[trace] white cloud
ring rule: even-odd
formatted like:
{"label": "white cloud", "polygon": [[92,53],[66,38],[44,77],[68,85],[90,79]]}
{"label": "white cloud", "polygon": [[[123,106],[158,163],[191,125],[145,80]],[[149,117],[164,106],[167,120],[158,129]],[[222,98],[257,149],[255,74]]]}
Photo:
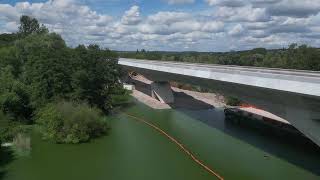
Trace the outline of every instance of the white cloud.
{"label": "white cloud", "polygon": [[150,23],[156,23],[165,24],[167,25],[176,22],[183,21],[187,19],[192,18],[192,15],[187,13],[181,12],[159,12],[153,15],[150,15],[147,19],[147,21],[150,21]]}
{"label": "white cloud", "polygon": [[276,3],[274,3],[270,6],[267,7],[269,13],[276,16],[283,16],[302,17],[307,17],[311,15],[318,14],[320,10],[320,4],[319,0],[281,0]]}
{"label": "white cloud", "polygon": [[[132,50],[144,48],[150,50],[185,50],[184,48],[190,50],[209,51],[207,50],[223,51],[231,49],[245,49],[265,45],[265,47],[282,47],[293,41],[302,42],[308,42],[312,45],[316,45],[320,46],[320,40],[313,40],[320,37],[320,13],[318,0],[306,0],[306,1],[294,0],[201,0],[210,5],[206,11],[187,11],[182,9],[174,11],[156,11],[151,14],[145,14],[141,15],[139,6],[132,6],[117,16],[112,16],[94,11],[91,7],[80,3],[75,0],[48,0],[47,2],[37,3],[19,2],[14,5],[0,4],[0,32],[15,32],[18,28],[19,17],[23,14],[35,17],[42,23],[46,25],[50,30],[61,34],[70,46],[74,46],[82,43],[86,44],[97,43],[105,47],[120,50]],[[195,0],[165,0],[170,4],[176,4],[191,3]],[[285,5],[285,3],[292,4],[292,6]],[[279,10],[280,7],[284,8]]]}
{"label": "white cloud", "polygon": [[246,3],[246,1],[240,0],[205,0],[210,6],[214,6],[216,5],[220,6],[233,7],[241,7],[245,5]]}
{"label": "white cloud", "polygon": [[231,30],[230,29],[228,33],[232,36],[238,36],[242,34],[245,30],[241,24],[239,24],[235,25]]}
{"label": "white cloud", "polygon": [[210,32],[218,32],[222,31],[224,27],[224,23],[220,21],[211,21],[203,23],[203,25],[201,29],[203,30],[201,31]]}
{"label": "white cloud", "polygon": [[18,30],[18,24],[15,22],[9,22],[5,24],[5,28],[3,29],[6,29],[6,32],[11,32],[16,31],[17,28]]}
{"label": "white cloud", "polygon": [[19,14],[16,9],[16,8],[13,7],[7,4],[0,4],[0,13],[1,11],[0,19],[8,21],[13,21],[18,19],[19,18]]}
{"label": "white cloud", "polygon": [[266,13],[265,9],[261,8],[254,8],[251,6],[245,6],[243,7],[236,8],[226,7],[219,7],[215,13],[213,14],[217,17],[228,21],[251,21],[255,22],[262,21],[268,21],[270,20],[270,16]]}
{"label": "white cloud", "polygon": [[70,45],[74,45],[78,43],[82,43],[82,39],[85,39],[86,35],[96,34],[97,35],[106,32],[107,30],[106,26],[112,21],[112,17],[107,15],[101,15],[91,10],[88,6],[80,5],[76,1],[72,0],[50,0],[44,3],[40,3],[18,2],[13,6],[6,4],[0,4],[0,19],[4,19],[7,23],[5,27],[7,32],[12,32],[17,31],[17,24],[21,15],[28,15],[37,18],[40,22],[44,24],[52,31],[60,33],[68,42]]}
{"label": "white cloud", "polygon": [[167,1],[168,4],[187,4],[194,3],[195,0],[164,0]]}
{"label": "white cloud", "polygon": [[125,12],[123,18],[122,16],[121,22],[126,25],[135,25],[139,23],[141,21],[139,7],[137,6],[132,6],[129,10]]}

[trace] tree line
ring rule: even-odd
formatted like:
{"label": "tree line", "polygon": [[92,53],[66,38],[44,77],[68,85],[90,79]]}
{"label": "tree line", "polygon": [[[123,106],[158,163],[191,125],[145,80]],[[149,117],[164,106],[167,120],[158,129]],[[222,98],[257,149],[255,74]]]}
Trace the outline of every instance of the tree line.
{"label": "tree line", "polygon": [[[106,125],[102,125],[100,120],[116,105],[121,105],[121,101],[115,103],[115,99],[121,99],[124,104],[128,99],[128,94],[122,87],[119,81],[121,74],[121,70],[117,64],[118,54],[108,49],[103,49],[96,45],[90,45],[88,46],[80,45],[75,48],[68,47],[63,39],[59,34],[51,33],[44,25],[40,25],[37,19],[23,15],[20,19],[20,26],[18,32],[9,34],[0,34],[0,123],[5,125],[0,128],[1,140],[6,141],[11,140],[16,132],[21,132],[20,128],[26,125],[36,123],[42,127],[47,134],[46,135],[57,142],[76,143],[89,140],[91,136],[96,136],[95,131],[107,131]],[[80,115],[76,113],[77,109],[92,115],[90,116]],[[98,123],[92,123],[90,119],[99,119]],[[101,129],[96,124],[106,127]],[[59,107],[62,102],[64,109]],[[43,122],[51,122],[46,124]]]}
{"label": "tree line", "polygon": [[171,61],[175,61],[195,63],[200,63],[217,64],[228,65],[251,66],[274,68],[292,69],[307,70],[320,71],[320,49],[306,45],[291,44],[289,47],[281,49],[276,49],[268,50],[264,48],[256,48],[251,50],[243,51],[219,52],[168,52],[154,51],[138,50],[135,52],[118,52],[119,56],[124,58],[147,59],[152,60]]}

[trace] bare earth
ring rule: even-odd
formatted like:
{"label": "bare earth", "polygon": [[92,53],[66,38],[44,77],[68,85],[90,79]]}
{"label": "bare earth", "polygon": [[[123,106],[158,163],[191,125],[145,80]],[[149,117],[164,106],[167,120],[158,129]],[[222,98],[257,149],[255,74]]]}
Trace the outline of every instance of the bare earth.
{"label": "bare earth", "polygon": [[[175,102],[171,104],[164,104],[157,100],[151,97],[151,89],[150,84],[153,82],[140,75],[132,76],[132,83],[135,84],[135,90],[133,90],[132,96],[136,98],[139,101],[154,109],[167,109],[176,108],[199,109],[223,108],[226,107],[223,96],[212,93],[205,93],[187,90],[181,89],[175,87],[171,87],[174,94]],[[255,108],[249,107],[240,107],[238,108],[249,113],[255,114],[259,116],[266,117],[279,121],[283,123],[289,124],[289,122],[283,119],[263,110]]]}
{"label": "bare earth", "polygon": [[155,99],[151,97],[151,91],[150,84],[153,82],[149,80],[140,75],[134,76],[132,78],[135,85],[135,90],[133,90],[132,96],[136,98],[139,101],[147,105],[152,108],[157,109],[183,108],[192,109],[208,109],[218,107],[224,107],[225,105],[224,100],[222,96],[211,93],[204,93],[186,90],[181,89],[174,87],[172,87],[173,92],[175,97],[175,102],[171,104],[164,104]]}
{"label": "bare earth", "polygon": [[238,108],[240,109],[247,112],[254,114],[256,114],[260,116],[265,117],[281,122],[281,123],[290,124],[290,122],[271,113],[260,109],[249,107],[244,107],[242,108]]}

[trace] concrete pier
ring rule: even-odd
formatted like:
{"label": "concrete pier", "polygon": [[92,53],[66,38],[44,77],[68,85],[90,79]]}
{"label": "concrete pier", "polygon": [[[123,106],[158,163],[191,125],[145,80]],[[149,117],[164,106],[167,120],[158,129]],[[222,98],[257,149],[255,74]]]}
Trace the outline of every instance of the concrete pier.
{"label": "concrete pier", "polygon": [[[295,70],[261,68],[253,67],[226,66],[222,65],[202,64],[155,61],[130,59],[120,58],[119,64],[129,71],[134,71],[145,76],[149,79],[155,81],[174,81],[191,84],[198,85],[212,89],[222,94],[237,97],[242,100],[259,108],[267,111],[289,121],[295,127],[320,146],[320,72]],[[169,95],[165,95],[168,91],[168,87],[164,86],[159,87],[155,86],[157,90],[154,91],[157,98],[163,96],[163,102],[168,102],[172,101]]]}
{"label": "concrete pier", "polygon": [[169,104],[174,102],[174,96],[169,82],[153,82],[151,85],[151,91],[152,97],[157,99],[162,103]]}

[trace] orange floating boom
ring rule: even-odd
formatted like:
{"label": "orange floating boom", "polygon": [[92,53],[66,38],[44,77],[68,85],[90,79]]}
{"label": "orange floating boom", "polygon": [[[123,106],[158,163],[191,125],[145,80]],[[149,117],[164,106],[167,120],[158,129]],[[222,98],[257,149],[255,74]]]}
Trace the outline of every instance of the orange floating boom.
{"label": "orange floating boom", "polygon": [[155,125],[141,118],[125,113],[124,114],[138,121],[146,124],[159,132],[163,135],[165,136],[173,142],[180,147],[180,149],[184,151],[187,155],[191,157],[191,159],[201,166],[202,167],[211,174],[218,178],[218,179],[223,180],[225,179],[209,167],[206,165],[194,155],[181,143],[167,133],[163,130]]}

